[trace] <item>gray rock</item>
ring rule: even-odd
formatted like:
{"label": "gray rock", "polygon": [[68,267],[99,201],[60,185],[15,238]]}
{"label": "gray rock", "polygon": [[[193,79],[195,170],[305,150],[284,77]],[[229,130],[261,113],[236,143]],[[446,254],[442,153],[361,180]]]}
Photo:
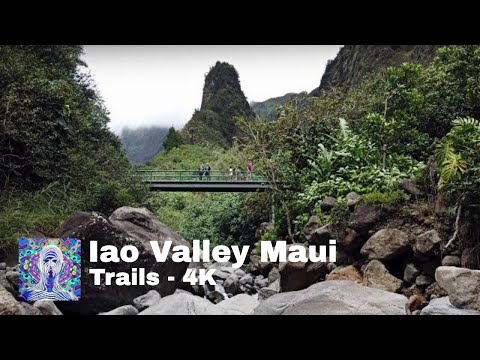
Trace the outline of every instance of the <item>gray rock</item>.
{"label": "gray rock", "polygon": [[433,283],[435,281],[430,276],[423,274],[416,278],[415,284],[420,287],[427,287]]}
{"label": "gray rock", "polygon": [[[149,292],[134,299],[133,302],[133,306],[139,311],[141,311],[153,305],[160,300],[161,296],[156,290],[150,290]],[[175,290],[178,291],[179,289]]]}
{"label": "gray rock", "polygon": [[354,206],[361,200],[361,196],[358,194],[354,192],[351,192],[346,195],[347,206],[349,207],[353,207]]}
{"label": "gray rock", "polygon": [[38,300],[32,305],[40,311],[42,315],[63,315],[62,313],[57,307],[53,301],[49,300]]}
{"label": "gray rock", "polygon": [[233,274],[227,278],[223,284],[223,288],[224,287],[226,292],[234,295],[238,294],[242,292],[240,288],[239,280],[237,276]]}
{"label": "gray rock", "polygon": [[0,315],[25,315],[25,310],[10,292],[5,289],[1,284],[0,287]]}
{"label": "gray rock", "polygon": [[2,286],[10,293],[15,296],[16,296],[17,292],[16,290],[11,283],[7,280],[6,275],[7,270],[0,270],[0,286]]}
{"label": "gray rock", "polygon": [[239,283],[242,285],[247,285],[245,284],[253,285],[254,283],[254,279],[252,275],[250,274],[248,274],[239,279]]}
{"label": "gray rock", "polygon": [[222,270],[216,269],[213,275],[211,276],[216,280],[226,280],[230,275],[229,273],[221,271]]}
{"label": "gray rock", "polygon": [[[231,267],[225,266],[221,266],[219,270],[230,275],[231,274],[235,273],[235,269],[234,268],[230,266]],[[241,269],[237,269],[240,270],[241,272]]]}
{"label": "gray rock", "polygon": [[269,281],[268,278],[258,277],[256,277],[254,283],[254,284],[257,288],[261,288],[266,287],[269,285]]}
{"label": "gray rock", "polygon": [[115,309],[108,312],[99,313],[99,315],[137,315],[138,313],[138,311],[134,306],[130,305],[126,305]]}
{"label": "gray rock", "polygon": [[446,255],[442,260],[441,266],[451,266],[460,267],[461,265],[461,258],[457,256],[450,255]]}
{"label": "gray rock", "polygon": [[[359,248],[362,245],[361,240],[358,233],[354,230],[349,228],[347,228],[345,232],[345,236],[338,241],[338,247],[344,250],[349,251]],[[337,258],[338,260],[338,255]]]}
{"label": "gray rock", "polygon": [[259,304],[259,301],[255,299],[255,297],[245,294],[240,294],[235,296],[224,301],[217,305],[217,308],[219,308],[230,313],[235,313],[248,315],[252,315]]}
{"label": "gray rock", "polygon": [[282,291],[281,290],[281,284],[280,279],[278,279],[267,287],[269,289],[274,290],[278,292]]}
{"label": "gray rock", "polygon": [[207,299],[211,301],[212,303],[217,304],[225,300],[225,298],[224,294],[219,291],[215,290],[210,292],[209,292],[207,296]]}
{"label": "gray rock", "polygon": [[271,284],[280,279],[280,273],[278,269],[279,268],[274,267],[270,272],[268,275],[268,280],[269,284]]}
{"label": "gray rock", "polygon": [[[191,248],[191,244],[182,238],[159,221],[149,210],[142,208],[123,207],[118,209],[108,218],[98,213],[78,212],[68,219],[51,235],[57,237],[75,237],[82,240],[82,251],[85,255],[90,253],[90,242],[94,240],[98,242],[98,249],[105,245],[112,245],[119,249],[126,245],[134,245],[139,251],[139,258],[134,264],[121,261],[117,264],[113,262],[98,264],[98,267],[105,268],[106,272],[124,272],[131,273],[132,266],[145,269],[145,273],[154,272],[159,274],[160,283],[156,286],[118,286],[114,283],[110,286],[97,286],[93,284],[94,277],[88,272],[91,267],[88,256],[82,256],[82,294],[81,301],[59,302],[57,306],[65,313],[88,314],[96,314],[109,311],[123,305],[132,303],[134,299],[146,293],[150,290],[156,290],[163,296],[173,293],[180,282],[189,264],[184,262],[178,263],[172,260],[173,248],[179,244]],[[150,244],[151,241],[157,241],[161,248],[166,241],[172,241],[172,246],[165,262],[157,262]],[[178,282],[167,281],[167,276],[173,276]]]}
{"label": "gray rock", "polygon": [[411,195],[417,196],[421,196],[422,195],[422,191],[411,181],[409,180],[405,180],[399,183],[400,187],[407,193]]}
{"label": "gray rock", "polygon": [[37,308],[26,302],[19,302],[25,311],[25,315],[42,315],[41,311]]}
{"label": "gray rock", "polygon": [[320,207],[322,211],[328,212],[336,206],[338,202],[336,198],[328,196],[320,203]]}
{"label": "gray rock", "polygon": [[380,261],[376,260],[372,260],[372,261],[368,263],[363,272],[364,281],[363,283],[365,286],[391,292],[397,292],[401,289],[402,285],[402,280],[399,279],[390,274],[384,265]]}
{"label": "gray rock", "polygon": [[241,278],[246,275],[245,271],[244,271],[241,269],[236,269],[234,272],[235,275],[239,278]]}
{"label": "gray rock", "polygon": [[365,234],[375,226],[379,222],[386,216],[386,212],[384,208],[368,204],[359,204],[355,209],[350,218],[348,225],[349,228],[354,230],[358,233]]}
{"label": "gray rock", "polygon": [[5,262],[1,262],[0,265],[0,270],[6,270],[6,263]]}
{"label": "gray rock", "polygon": [[273,289],[268,288],[270,287],[267,287],[259,289],[258,294],[258,299],[259,301],[263,301],[274,295],[279,293],[279,292]]}
{"label": "gray rock", "polygon": [[411,283],[415,283],[416,276],[417,277],[420,273],[420,271],[415,264],[411,263],[410,263],[406,265],[404,272],[403,280],[406,282]]}
{"label": "gray rock", "polygon": [[332,240],[331,230],[331,226],[328,224],[326,225],[316,229],[310,234],[306,238],[310,245],[328,245],[330,240],[331,238]]}
{"label": "gray rock", "polygon": [[415,252],[422,254],[427,254],[431,252],[436,246],[436,245],[441,243],[441,239],[438,234],[437,230],[431,230],[418,236],[415,242],[413,247]]}
{"label": "gray rock", "polygon": [[243,313],[234,310],[222,308],[217,305],[215,305],[208,300],[191,294],[183,293],[175,294],[164,297],[156,304],[139,313],[139,315],[233,315],[242,315]]}
{"label": "gray rock", "polygon": [[465,309],[480,310],[480,270],[472,270],[464,268],[440,266],[442,267],[437,268],[435,276],[436,280],[441,287],[447,291],[451,303],[456,307]]}
{"label": "gray rock", "polygon": [[390,260],[395,258],[402,254],[409,249],[410,245],[408,235],[404,232],[397,229],[382,229],[374,234],[364,245],[361,249],[361,254],[371,259],[384,260]]}
{"label": "gray rock", "polygon": [[317,283],[304,290],[277,294],[272,296],[260,303],[259,307],[255,310],[255,314],[262,315],[406,315],[406,307],[408,300],[405,296],[372,288],[361,286],[350,281],[338,280]]}
{"label": "gray rock", "polygon": [[461,309],[457,308],[451,304],[448,297],[444,297],[440,298],[437,298],[430,301],[429,305],[422,309],[420,315],[480,315],[480,311]]}
{"label": "gray rock", "polygon": [[15,289],[18,289],[18,285],[19,273],[18,271],[7,271],[6,274],[6,278]]}

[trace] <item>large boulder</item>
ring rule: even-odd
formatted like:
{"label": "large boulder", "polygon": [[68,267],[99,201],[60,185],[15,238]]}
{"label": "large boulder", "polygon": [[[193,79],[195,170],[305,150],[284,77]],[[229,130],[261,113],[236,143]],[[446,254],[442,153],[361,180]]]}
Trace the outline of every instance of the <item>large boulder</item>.
{"label": "large boulder", "polygon": [[338,202],[336,198],[328,196],[320,203],[320,207],[322,211],[329,212],[336,206]]}
{"label": "large boulder", "polygon": [[326,281],[315,284],[304,290],[278,294],[270,297],[261,303],[256,309],[254,313],[260,315],[406,315],[406,307],[408,299],[402,295],[371,288],[364,287],[349,281]]}
{"label": "large boulder", "polygon": [[402,285],[402,280],[399,279],[390,274],[386,268],[379,260],[373,260],[367,264],[363,272],[364,284],[365,286],[382,290],[392,292],[397,292],[401,289]]}
{"label": "large boulder", "polygon": [[444,266],[451,266],[460,267],[461,265],[461,258],[458,256],[450,255],[446,255],[442,260],[441,265]]}
{"label": "large boulder", "polygon": [[[176,283],[167,281],[168,276],[173,276],[180,282],[189,263],[174,263],[171,258],[172,254],[171,249],[166,262],[157,262],[149,241],[157,241],[161,247],[168,240],[172,241],[172,246],[179,245],[190,246],[189,243],[160,222],[146,209],[139,209],[128,207],[123,207],[116,210],[108,219],[100,213],[79,212],[70,217],[61,227],[54,232],[53,237],[74,237],[82,240],[82,252],[87,256],[82,256],[82,269],[81,281],[82,287],[81,300],[73,302],[58,302],[58,305],[64,313],[73,313],[94,314],[111,310],[123,305],[131,304],[134,299],[150,290],[157,290],[162,297],[174,292],[176,288]],[[145,268],[145,273],[154,272],[159,274],[160,283],[156,286],[118,286],[114,283],[108,286],[103,283],[99,286],[93,285],[93,275],[89,274],[90,268],[102,268],[109,272],[125,272],[130,274],[132,267]],[[113,245],[119,250],[126,245],[134,245],[139,251],[139,259],[134,263],[121,262],[117,263],[90,263],[88,254],[90,253],[90,241],[98,241],[98,250],[105,245]]]}
{"label": "large boulder", "polygon": [[133,306],[139,311],[141,311],[153,305],[159,301],[161,297],[159,293],[155,290],[150,290],[149,292],[134,299],[133,302]]}
{"label": "large boulder", "polygon": [[448,297],[442,297],[440,298],[432,299],[428,305],[421,311],[420,315],[480,315],[480,311],[461,309],[457,308],[451,304]]}
{"label": "large boulder", "polygon": [[30,304],[26,302],[20,302],[20,304],[23,308],[25,311],[25,315],[43,315],[41,311],[37,308]]}
{"label": "large boulder", "polygon": [[24,309],[11,293],[4,288],[1,284],[0,286],[0,315],[25,315],[26,313]]}
{"label": "large boulder", "polygon": [[322,225],[318,217],[316,216],[312,216],[304,227],[304,231],[305,237],[308,243],[314,245],[328,245],[329,241],[332,237],[331,236],[330,225]]}
{"label": "large boulder", "polygon": [[346,195],[346,202],[348,207],[353,207],[361,200],[361,196],[355,192],[351,192]]}
{"label": "large boulder", "polygon": [[455,306],[455,307],[480,311],[480,270],[472,270],[464,268],[442,266],[436,269],[435,278],[436,280],[441,287],[447,291],[450,302]]}
{"label": "large boulder", "polygon": [[57,307],[53,301],[49,300],[37,300],[33,305],[33,307],[37,308],[41,313],[43,315],[63,315],[62,313]]}
{"label": "large boulder", "polygon": [[134,306],[130,305],[126,305],[115,309],[108,312],[101,313],[98,315],[117,315],[115,316],[122,315],[137,315],[139,311]]}
{"label": "large boulder", "polygon": [[359,248],[363,245],[362,240],[362,238],[355,230],[348,228],[345,231],[345,235],[340,237],[340,238],[337,242],[338,247],[339,249],[351,252]]}
{"label": "large boulder", "polygon": [[253,314],[254,310],[259,305],[259,301],[253,296],[245,294],[240,294],[221,302],[216,307],[231,313],[235,313],[249,315]]}
{"label": "large boulder", "polygon": [[330,271],[326,263],[318,262],[313,263],[311,262],[306,263],[304,262],[292,262],[288,261],[279,263],[280,281],[282,292],[294,291],[303,289],[319,281],[325,280],[325,277]]}
{"label": "large boulder", "polygon": [[386,260],[390,260],[395,258],[407,251],[409,249],[410,245],[408,234],[398,229],[382,229],[374,234],[364,245],[361,249],[361,254],[365,256],[369,259]]}
{"label": "large boulder", "polygon": [[16,290],[14,286],[8,280],[6,276],[7,271],[5,270],[0,270],[0,286],[3,286],[6,290],[12,294],[16,294]]}
{"label": "large boulder", "polygon": [[242,315],[246,314],[244,311],[250,312],[250,308],[253,307],[252,302],[243,298],[237,299],[228,305],[220,306],[221,304],[230,300],[226,300],[218,305],[213,304],[209,300],[187,293],[182,292],[164,297],[156,304],[139,313],[139,315]]}
{"label": "large boulder", "polygon": [[424,255],[431,253],[435,248],[439,244],[440,244],[442,240],[436,230],[430,230],[418,236],[413,246],[414,252]]}
{"label": "large boulder", "polygon": [[350,228],[361,234],[366,234],[370,230],[386,216],[386,210],[382,207],[372,205],[368,204],[359,204],[355,209],[350,218],[348,226]]}
{"label": "large boulder", "polygon": [[341,280],[348,280],[354,282],[358,284],[363,284],[363,277],[359,270],[350,264],[349,266],[342,266],[336,268],[326,276],[326,281]]}

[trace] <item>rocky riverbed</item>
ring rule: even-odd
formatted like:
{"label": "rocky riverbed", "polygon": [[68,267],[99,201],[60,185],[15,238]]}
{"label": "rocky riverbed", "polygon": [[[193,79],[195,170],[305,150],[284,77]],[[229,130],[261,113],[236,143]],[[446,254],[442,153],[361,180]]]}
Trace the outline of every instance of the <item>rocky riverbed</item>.
{"label": "rocky riverbed", "polygon": [[[326,314],[443,315],[480,315],[480,270],[465,268],[461,253],[440,251],[444,241],[433,227],[431,220],[411,214],[403,219],[387,216],[388,209],[353,202],[351,212],[342,229],[322,224],[318,218],[312,217],[304,229],[307,241],[304,246],[324,244],[336,234],[344,234],[338,238],[339,249],[336,263],[263,263],[253,246],[246,264],[236,270],[229,262],[216,262],[176,263],[169,260],[163,263],[157,263],[148,242],[155,240],[161,243],[168,240],[176,244],[189,246],[188,242],[161,223],[148,210],[124,207],[117,210],[108,218],[98,213],[76,213],[52,235],[58,237],[76,237],[81,238],[84,254],[88,254],[89,241],[96,240],[100,245],[113,245],[119,248],[131,243],[141,251],[137,266],[160,274],[160,284],[156,286],[94,286],[88,270],[93,264],[88,263],[88,256],[82,257],[82,299],[76,303],[41,301],[30,303],[17,301],[18,267],[7,267],[5,263],[0,263],[0,315],[59,315],[64,314],[119,315],[164,315],[168,314],[205,315],[293,315]],[[197,269],[214,269],[215,285],[198,286],[180,282],[188,266]],[[126,271],[132,265],[124,263],[107,263],[107,271]],[[258,231],[257,239],[272,225],[263,223]],[[336,206],[331,199],[326,199],[323,209]],[[177,281],[172,283],[167,280],[168,275],[174,275]]]}

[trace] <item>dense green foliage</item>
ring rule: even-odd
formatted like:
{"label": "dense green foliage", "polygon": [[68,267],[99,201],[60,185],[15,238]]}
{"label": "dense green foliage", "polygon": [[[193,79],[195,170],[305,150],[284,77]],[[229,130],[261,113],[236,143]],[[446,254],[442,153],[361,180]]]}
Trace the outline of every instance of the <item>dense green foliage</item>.
{"label": "dense green foliage", "polygon": [[[479,94],[480,46],[450,46],[439,50],[436,59],[427,67],[407,63],[381,71],[366,77],[359,85],[347,90],[337,89],[322,93],[313,102],[303,101],[308,106],[298,106],[299,101],[290,102],[280,108],[278,120],[274,122],[260,121],[252,124],[246,121],[239,122],[243,131],[249,135],[242,144],[244,152],[256,162],[257,168],[274,186],[278,183],[289,184],[294,191],[283,191],[279,188],[273,200],[280,206],[278,217],[285,226],[279,228],[291,237],[299,233],[297,229],[304,224],[320,200],[327,196],[343,197],[349,192],[354,191],[362,195],[371,203],[392,205],[402,202],[405,194],[397,191],[398,183],[404,179],[419,179],[438,139],[448,133],[456,116],[476,117],[480,104]],[[473,120],[459,128],[457,124],[442,142],[441,169],[443,173],[456,172],[451,179],[457,188],[464,186],[462,193],[464,197],[466,189],[478,195],[478,151],[475,132],[477,125]],[[453,171],[444,159],[457,160]]]}
{"label": "dense green foliage", "polygon": [[164,141],[169,133],[166,127],[150,126],[148,127],[141,127],[133,129],[126,127],[121,131],[120,139],[126,152],[127,159],[133,164],[143,164],[152,160],[154,156],[164,149]]}
{"label": "dense green foliage", "polygon": [[[183,193],[150,193],[144,205],[155,213],[159,219],[190,241],[197,239],[203,240],[208,239],[217,244],[249,243],[253,241],[256,228],[263,222],[269,220],[271,214],[268,200],[264,194],[235,194]],[[218,147],[211,147],[196,145],[183,145],[157,155],[151,164],[151,168],[170,170],[195,170],[201,165],[210,164],[213,171],[228,171],[229,167],[244,168],[246,161],[235,142],[229,151]]]}
{"label": "dense green foliage", "polygon": [[174,127],[170,127],[168,132],[163,143],[163,147],[166,152],[168,152],[173,149],[182,145],[186,142],[181,133],[182,132],[176,131]]}
{"label": "dense green foliage", "polygon": [[0,188],[3,192],[0,207],[0,250],[6,249],[19,234],[26,236],[31,233],[43,231],[47,234],[63,219],[75,210],[96,210],[108,213],[120,205],[132,204],[140,200],[141,194],[133,181],[129,164],[123,153],[120,140],[107,129],[108,115],[91,79],[80,70],[85,66],[81,60],[82,46],[9,46],[1,45],[0,50],[0,141]]}
{"label": "dense green foliage", "polygon": [[214,145],[227,148],[233,143],[235,137],[239,135],[237,129],[234,119],[237,116],[243,116],[249,119],[254,119],[255,116],[250,107],[241,89],[238,72],[232,65],[222,62],[217,62],[215,66],[211,68],[208,74],[206,75],[201,108],[195,111],[191,119],[183,128],[182,133],[187,142],[191,144],[208,145]]}
{"label": "dense green foliage", "polygon": [[271,98],[265,101],[261,102],[251,102],[250,104],[252,111],[256,114],[257,118],[262,118],[267,120],[272,121],[276,119],[278,115],[277,109],[282,105],[296,97],[299,94],[293,93],[288,93],[283,96],[279,97]]}

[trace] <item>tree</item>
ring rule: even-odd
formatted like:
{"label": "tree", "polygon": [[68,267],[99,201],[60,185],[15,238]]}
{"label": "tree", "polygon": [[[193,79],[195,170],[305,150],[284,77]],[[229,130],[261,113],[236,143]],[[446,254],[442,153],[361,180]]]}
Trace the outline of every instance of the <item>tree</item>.
{"label": "tree", "polygon": [[166,152],[170,151],[172,149],[180,146],[184,144],[185,143],[183,138],[180,132],[176,131],[174,127],[171,127],[163,143],[163,146]]}

